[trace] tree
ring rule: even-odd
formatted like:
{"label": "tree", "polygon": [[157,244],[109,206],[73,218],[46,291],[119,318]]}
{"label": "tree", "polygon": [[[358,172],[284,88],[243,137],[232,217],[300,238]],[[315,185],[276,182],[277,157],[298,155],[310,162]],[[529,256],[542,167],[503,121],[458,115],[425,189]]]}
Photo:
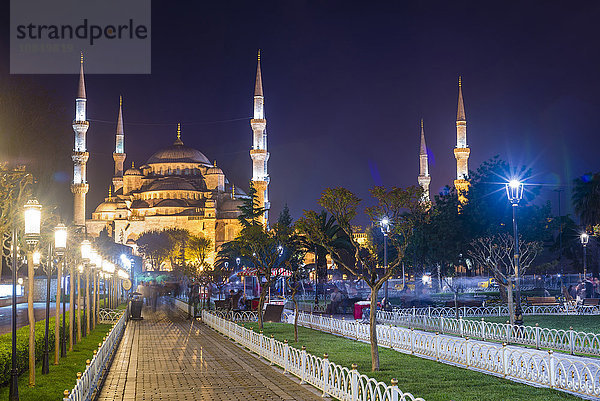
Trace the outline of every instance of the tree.
{"label": "tree", "polygon": [[243,199],[242,205],[239,206],[240,216],[238,216],[238,220],[242,226],[244,228],[261,225],[261,216],[265,213],[265,209],[262,207],[260,205],[256,190],[252,181],[250,181],[248,197]]}
{"label": "tree", "polygon": [[590,229],[600,224],[600,173],[589,173],[577,178],[573,181],[573,185],[572,201],[574,209],[581,222],[586,228]]}
{"label": "tree", "polygon": [[[514,241],[514,237],[508,234],[501,234],[492,236],[479,238],[471,242],[471,248],[468,253],[477,263],[488,268],[492,271],[497,282],[508,294],[508,306],[511,325],[514,324],[513,303],[513,296],[512,292],[515,274]],[[542,249],[542,243],[538,241],[525,242],[519,237],[520,258],[519,256],[519,275],[523,276]]]}
{"label": "tree", "polygon": [[302,232],[309,237],[311,241],[322,244],[333,257],[335,261],[357,277],[365,281],[371,290],[370,335],[372,362],[372,371],[379,370],[379,355],[377,342],[376,321],[377,293],[385,282],[396,273],[402,261],[415,224],[416,215],[424,212],[425,205],[421,201],[423,189],[417,186],[413,186],[405,189],[392,187],[389,191],[382,187],[375,187],[370,191],[376,205],[365,208],[365,213],[374,222],[379,222],[381,218],[387,217],[390,223],[389,243],[395,249],[397,256],[389,262],[387,268],[382,268],[377,254],[377,250],[372,242],[363,247],[354,238],[354,231],[353,222],[358,213],[361,200],[349,190],[341,187],[326,189],[317,202],[332,215],[349,239],[353,253],[353,258],[349,258],[343,249],[337,248],[333,245],[330,239],[325,236],[320,228],[319,215],[313,211],[305,211],[303,218],[299,220],[298,224]]}
{"label": "tree", "polygon": [[169,259],[169,257],[172,253],[172,239],[165,231],[151,230],[143,233],[137,238],[138,251],[147,261],[149,261],[154,271],[159,271],[162,264]]}

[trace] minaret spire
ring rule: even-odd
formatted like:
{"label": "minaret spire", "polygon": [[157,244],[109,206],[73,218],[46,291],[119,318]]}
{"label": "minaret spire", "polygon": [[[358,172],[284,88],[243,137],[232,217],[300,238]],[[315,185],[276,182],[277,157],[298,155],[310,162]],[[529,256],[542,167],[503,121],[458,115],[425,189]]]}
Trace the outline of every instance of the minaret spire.
{"label": "minaret spire", "polygon": [[87,182],[87,172],[86,168],[89,157],[86,142],[86,136],[89,126],[87,119],[86,106],[87,101],[86,94],[84,76],[83,53],[81,53],[80,64],[80,73],[76,104],[75,117],[72,124],[74,132],[74,147],[72,155],[72,159],[74,164],[74,172],[71,190],[74,196],[74,212],[73,225],[81,227],[85,226],[86,204],[86,196],[90,186]]}
{"label": "minaret spire", "polygon": [[423,202],[430,203],[430,196],[429,189],[431,178],[429,174],[428,165],[428,156],[423,125],[423,119],[421,119],[421,130],[420,134],[421,138],[420,143],[420,155],[419,153],[420,170],[418,178],[418,183],[423,189]]}
{"label": "minaret spire", "polygon": [[116,135],[115,150],[113,154],[113,158],[115,163],[114,168],[113,185],[116,191],[123,187],[123,182],[124,162],[126,158],[126,154],[124,151],[124,130],[122,106],[123,101],[122,96],[120,96],[119,103],[119,108],[116,131]]}
{"label": "minaret spire", "polygon": [[457,177],[454,184],[459,196],[460,203],[463,204],[467,201],[466,195],[469,189],[468,174],[468,160],[470,153],[470,149],[467,144],[466,129],[466,118],[462,90],[462,79],[459,75],[458,101],[456,127],[457,143],[454,153],[457,163]]}
{"label": "minaret spire", "polygon": [[267,148],[266,120],[264,114],[264,100],[260,56],[260,50],[258,51],[256,77],[254,95],[254,113],[251,121],[251,125],[253,132],[253,146],[250,152],[252,161],[253,171],[252,181],[257,192],[259,203],[266,210],[263,216],[263,222],[268,228],[268,212],[270,205],[268,194],[268,186],[270,179],[268,174],[267,163],[270,155]]}
{"label": "minaret spire", "polygon": [[82,99],[86,99],[85,81],[84,78],[84,59],[83,52],[81,52],[80,55],[80,77],[79,81],[78,94],[77,98]]}

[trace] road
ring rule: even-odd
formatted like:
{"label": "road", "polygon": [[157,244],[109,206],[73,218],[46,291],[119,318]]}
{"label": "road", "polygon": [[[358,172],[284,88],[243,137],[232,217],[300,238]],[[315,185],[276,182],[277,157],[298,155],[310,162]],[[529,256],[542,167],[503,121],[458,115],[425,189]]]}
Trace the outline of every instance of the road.
{"label": "road", "polygon": [[[0,307],[0,334],[10,333],[12,326],[11,322],[12,310],[12,305]],[[27,303],[22,303],[17,305],[17,328],[29,325],[27,310]],[[45,302],[41,302],[37,303],[34,303],[34,314],[36,322],[45,319]],[[50,302],[50,317],[54,317],[55,302]],[[69,306],[68,302],[66,305],[68,311]],[[61,315],[62,313],[62,306],[61,308]]]}

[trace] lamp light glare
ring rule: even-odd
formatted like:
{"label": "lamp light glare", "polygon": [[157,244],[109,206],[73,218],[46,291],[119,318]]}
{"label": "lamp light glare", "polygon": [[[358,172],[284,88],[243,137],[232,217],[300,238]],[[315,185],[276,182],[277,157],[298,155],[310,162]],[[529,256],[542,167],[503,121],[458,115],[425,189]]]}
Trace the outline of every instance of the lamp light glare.
{"label": "lamp light glare", "polygon": [[24,233],[26,238],[34,239],[38,239],[40,235],[41,217],[41,210],[42,206],[39,204],[37,200],[33,199],[28,201],[24,207],[25,229]]}
{"label": "lamp light glare", "polygon": [[32,259],[34,266],[38,266],[40,264],[41,260],[41,253],[38,251],[34,251],[32,255]]}

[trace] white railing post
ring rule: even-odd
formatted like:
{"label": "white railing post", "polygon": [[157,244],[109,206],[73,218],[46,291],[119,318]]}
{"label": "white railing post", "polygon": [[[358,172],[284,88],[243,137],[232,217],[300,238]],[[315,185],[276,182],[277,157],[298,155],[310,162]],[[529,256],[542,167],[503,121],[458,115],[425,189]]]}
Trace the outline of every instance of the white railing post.
{"label": "white railing post", "polygon": [[569,328],[569,350],[571,355],[573,355],[575,346],[575,331],[574,331],[572,326],[570,327]]}
{"label": "white railing post", "polygon": [[69,390],[64,390],[63,395],[63,401],[69,401],[69,394],[70,396]]}
{"label": "white railing post", "polygon": [[428,306],[428,317],[431,317],[431,306]]}
{"label": "white railing post", "polygon": [[394,378],[392,378],[391,381],[391,401],[398,401],[399,399],[398,394],[399,396],[398,381],[398,380]]}
{"label": "white railing post", "polygon": [[555,373],[555,359],[553,355],[553,350],[548,350],[549,359],[549,363],[550,387],[553,388],[556,386]]}
{"label": "white railing post", "polygon": [[462,338],[463,334],[463,317],[461,316],[459,316],[459,334]]}
{"label": "white railing post", "polygon": [[436,361],[439,361],[440,349],[440,339],[439,332],[437,332],[436,331],[435,336],[436,334],[435,341]]}
{"label": "white railing post", "polygon": [[441,324],[440,323],[441,327],[440,330],[443,334],[444,330],[444,319],[446,319],[442,316],[440,316],[440,320]]}
{"label": "white railing post", "polygon": [[540,345],[540,328],[538,323],[536,323],[535,328],[535,339],[536,349],[538,349],[539,351]]}
{"label": "white railing post", "polygon": [[414,354],[414,330],[412,327],[410,330],[410,340],[411,350],[411,354]]}
{"label": "white railing post", "polygon": [[468,368],[470,365],[470,357],[469,340],[469,336],[465,337],[465,351],[466,367]]}
{"label": "white railing post", "polygon": [[328,396],[329,376],[329,364],[328,355],[326,352],[323,356],[321,370],[322,368],[323,384],[323,392],[322,397],[326,397]]}
{"label": "white railing post", "polygon": [[284,374],[288,374],[287,373],[289,369],[289,346],[288,341],[286,338],[284,341],[284,350],[283,357],[284,359],[283,364]]}
{"label": "white railing post", "polygon": [[502,356],[503,372],[503,376],[505,379],[508,374],[508,360],[507,347],[507,343],[503,343],[502,346]]}
{"label": "white railing post", "polygon": [[301,370],[301,374],[300,378],[301,380],[300,384],[305,384],[306,382],[307,363],[307,356],[306,347],[303,345],[301,348],[300,356],[300,360],[301,366],[300,365]]}
{"label": "white railing post", "polygon": [[510,335],[512,328],[509,321],[506,321],[505,328],[506,326],[506,342],[507,344],[510,343]]}
{"label": "white railing post", "polygon": [[275,341],[274,336],[275,335],[271,334],[270,339],[270,358],[269,356],[270,361],[269,365],[273,365],[275,360]]}
{"label": "white railing post", "polygon": [[485,326],[486,326],[484,318],[481,318],[481,324],[480,328],[481,332],[481,339],[485,341],[486,337],[485,336]]}
{"label": "white railing post", "polygon": [[352,366],[351,375],[350,379],[351,401],[358,401],[358,391],[359,393],[358,384],[358,377],[359,375],[357,369],[357,364],[353,363]]}

